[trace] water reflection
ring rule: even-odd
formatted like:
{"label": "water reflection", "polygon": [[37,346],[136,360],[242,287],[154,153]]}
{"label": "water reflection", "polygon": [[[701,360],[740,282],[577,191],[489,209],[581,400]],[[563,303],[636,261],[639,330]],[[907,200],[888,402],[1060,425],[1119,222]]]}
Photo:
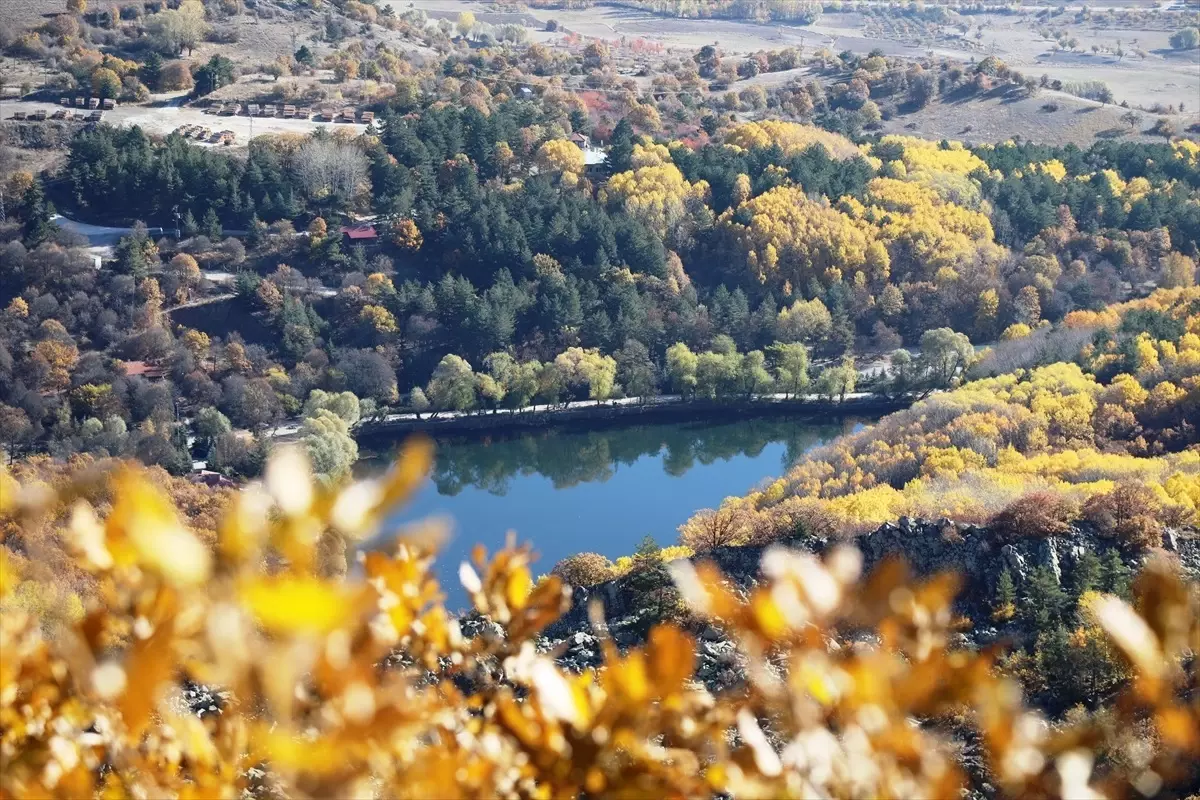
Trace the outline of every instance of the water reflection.
{"label": "water reflection", "polygon": [[[769,444],[781,443],[784,449],[776,464],[762,464],[762,479],[785,472],[808,449],[854,428],[860,421],[853,418],[826,419],[770,418],[717,422],[698,422],[644,425],[592,431],[553,430],[472,438],[451,437],[439,440],[432,480],[440,495],[454,497],[470,486],[496,496],[506,496],[515,478],[537,475],[545,476],[557,491],[582,484],[609,481],[620,465],[631,466],[644,457],[660,455],[664,474],[679,478],[698,465],[705,466],[740,456],[758,458]],[[361,460],[359,470],[372,473],[384,467],[388,459],[383,454]]]}

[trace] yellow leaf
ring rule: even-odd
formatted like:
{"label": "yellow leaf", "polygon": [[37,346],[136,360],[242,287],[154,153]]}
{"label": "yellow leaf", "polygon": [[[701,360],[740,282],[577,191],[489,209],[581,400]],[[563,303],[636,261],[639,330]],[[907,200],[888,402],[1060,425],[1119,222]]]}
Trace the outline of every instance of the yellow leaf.
{"label": "yellow leaf", "polygon": [[509,607],[514,610],[523,608],[529,596],[533,586],[532,577],[527,567],[521,565],[513,569],[508,578],[506,589],[506,597]]}
{"label": "yellow leaf", "polygon": [[0,598],[7,596],[15,587],[19,581],[19,577],[15,568],[6,550],[0,547]]}
{"label": "yellow leaf", "polygon": [[692,640],[676,627],[667,625],[657,625],[650,631],[647,652],[651,673],[662,697],[680,690],[692,673],[694,664],[694,649]]}
{"label": "yellow leaf", "polygon": [[115,504],[107,522],[106,531],[110,544],[124,540],[130,544],[137,559],[142,565],[159,573],[168,581],[177,585],[199,585],[207,579],[211,571],[212,557],[208,548],[182,525],[168,497],[137,470],[123,469],[114,480]]}
{"label": "yellow leaf", "polygon": [[381,497],[377,507],[382,510],[401,502],[410,496],[425,478],[431,467],[433,455],[433,442],[425,436],[414,436],[407,440],[401,453],[393,469],[385,479]]}
{"label": "yellow leaf", "polygon": [[150,721],[160,687],[172,677],[174,666],[171,650],[174,627],[173,620],[168,618],[146,639],[136,641],[126,666],[127,687],[118,704],[132,740],[136,741]]}
{"label": "yellow leaf", "polygon": [[346,624],[359,610],[360,593],[350,594],[345,589],[315,577],[282,576],[255,579],[244,584],[240,591],[242,601],[264,628],[277,633],[328,633]]}

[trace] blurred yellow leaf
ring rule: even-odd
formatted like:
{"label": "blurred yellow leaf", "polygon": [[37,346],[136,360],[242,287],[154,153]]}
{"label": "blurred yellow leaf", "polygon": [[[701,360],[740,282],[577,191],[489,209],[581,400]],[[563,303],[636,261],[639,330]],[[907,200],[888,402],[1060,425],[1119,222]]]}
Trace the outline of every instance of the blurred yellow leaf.
{"label": "blurred yellow leaf", "polygon": [[0,548],[0,598],[7,596],[16,586],[20,580],[15,567],[10,558],[6,549]]}
{"label": "blurred yellow leaf", "polygon": [[523,565],[516,566],[508,577],[506,588],[506,599],[510,609],[519,609],[523,608],[533,587],[533,581],[529,569]]}
{"label": "blurred yellow leaf", "polygon": [[173,620],[168,618],[159,625],[147,639],[136,640],[124,671],[127,675],[126,690],[117,703],[132,740],[136,741],[150,721],[160,688],[172,677],[175,667],[171,649],[174,632]]}
{"label": "blurred yellow leaf", "polygon": [[114,542],[128,542],[133,551],[125,556],[133,555],[143,565],[157,572],[170,582],[180,586],[194,586],[203,583],[211,573],[212,553],[199,539],[182,525],[169,499],[163,491],[149,482],[144,474],[138,470],[126,468],[120,471],[114,481],[115,504],[105,526],[110,545]]}
{"label": "blurred yellow leaf", "polygon": [[277,633],[327,633],[346,625],[361,609],[361,593],[353,593],[341,586],[313,577],[282,576],[257,578],[243,584],[240,590],[242,600],[264,628]]}
{"label": "blurred yellow leaf", "polygon": [[417,489],[428,474],[433,460],[433,442],[427,437],[418,435],[408,438],[391,472],[385,477],[377,508],[385,510],[405,500]]}

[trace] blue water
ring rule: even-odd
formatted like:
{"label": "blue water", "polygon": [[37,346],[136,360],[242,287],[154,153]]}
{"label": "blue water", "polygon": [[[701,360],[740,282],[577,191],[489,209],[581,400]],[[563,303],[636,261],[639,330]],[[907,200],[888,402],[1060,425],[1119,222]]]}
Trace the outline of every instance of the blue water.
{"label": "blue water", "polygon": [[[740,495],[779,476],[805,452],[861,425],[858,419],[779,419],[642,425],[599,431],[554,431],[484,439],[449,439],[438,442],[434,473],[409,505],[394,516],[393,522],[405,522],[433,515],[448,515],[453,521],[453,535],[438,560],[437,572],[452,609],[466,602],[457,578],[457,568],[478,542],[492,552],[504,545],[507,531],[515,531],[519,542],[531,542],[538,557],[533,573],[549,572],[559,559],[587,550],[613,558],[632,554],[646,534],[662,545],[677,544],[677,528],[699,509],[717,506],[727,496]],[[384,455],[360,463],[360,471],[385,470],[388,458]]]}

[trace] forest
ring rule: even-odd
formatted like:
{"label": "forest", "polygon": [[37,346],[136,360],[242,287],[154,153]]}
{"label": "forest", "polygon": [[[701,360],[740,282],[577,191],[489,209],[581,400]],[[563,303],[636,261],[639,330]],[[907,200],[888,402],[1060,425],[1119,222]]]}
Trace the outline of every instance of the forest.
{"label": "forest", "polygon": [[[3,436],[12,447],[133,455],[177,471],[224,439],[213,461],[221,470],[252,475],[262,464],[261,447],[231,434],[233,428],[262,431],[303,410],[310,391],[349,392],[368,404],[354,420],[392,407],[458,411],[672,392],[713,399],[773,392],[841,397],[857,387],[916,396],[951,384],[965,369],[970,344],[1018,340],[1085,310],[1098,311],[1148,286],[1193,286],[1200,229],[1200,148],[1186,138],[1163,144],[1099,143],[1087,150],[1010,143],[972,148],[891,135],[859,143],[809,125],[772,120],[730,124],[710,143],[654,142],[624,119],[610,133],[608,179],[585,176],[581,149],[561,131],[588,128],[587,117],[543,99],[497,98],[482,111],[439,103],[384,111],[379,129],[365,135],[265,136],[255,140],[245,161],[132,129],[97,128],[78,134],[51,192],[27,173],[10,179],[17,212],[1,257],[4,359]],[[55,209],[179,226],[181,238],[154,240],[139,226],[120,243],[110,267],[96,274],[73,243],[48,222]],[[246,340],[222,324],[186,330],[171,322],[172,307],[204,300],[209,270],[235,274],[234,303],[264,334]],[[854,360],[904,346],[919,353],[887,386],[856,373]],[[344,213],[370,214],[378,236],[364,245],[339,234]],[[124,374],[113,359],[156,365],[164,383]],[[218,431],[187,429],[182,420],[213,420]],[[189,454],[185,433],[200,434]]]}
{"label": "forest", "polygon": [[[1200,629],[1195,577],[1200,507],[1200,144],[1176,130],[1176,107],[1113,114],[1129,129],[1086,145],[923,138],[893,121],[933,106],[1042,99],[1046,119],[1074,94],[1110,113],[1107,85],[1024,75],[997,57],[902,57],[798,46],[729,55],[717,42],[684,51],[648,39],[590,39],[507,3],[454,17],[369,1],[163,0],[112,5],[68,0],[64,9],[0,31],[4,76],[18,75],[21,102],[119,101],[103,122],[0,122],[0,768],[0,797],[1151,797],[1195,794],[1200,724],[1194,673]],[[441,493],[502,492],[534,471],[559,490],[661,452],[667,474],[760,451],[783,438],[783,473],[646,538],[635,553],[535,564],[534,543],[479,547],[447,573],[434,564],[451,531],[443,519],[400,522],[399,510],[430,482]],[[670,396],[671,407],[734,410],[762,400],[835,412],[866,392],[904,409],[833,439],[764,419],[698,434],[650,428],[567,437],[552,429],[459,451],[416,436],[366,478],[371,420],[527,409]],[[372,110],[353,124],[301,122],[227,146],[129,120],[253,101]],[[617,0],[618,13],[808,26],[836,8],[800,0]],[[952,20],[948,7],[856,8],[866,23],[932,31]],[[1154,58],[1185,58],[1197,43],[1192,12],[1135,12],[1183,23]],[[933,556],[912,567],[870,549],[882,536]],[[123,228],[113,247],[95,246],[69,220]],[[1090,25],[1128,12],[1037,11]],[[965,551],[977,556],[975,580],[944,569]],[[1078,55],[1070,32],[1045,30],[1046,46]],[[535,0],[532,7],[578,11],[592,0]],[[467,607],[452,608],[446,577],[462,585]],[[963,14],[1010,14],[975,3]]]}

